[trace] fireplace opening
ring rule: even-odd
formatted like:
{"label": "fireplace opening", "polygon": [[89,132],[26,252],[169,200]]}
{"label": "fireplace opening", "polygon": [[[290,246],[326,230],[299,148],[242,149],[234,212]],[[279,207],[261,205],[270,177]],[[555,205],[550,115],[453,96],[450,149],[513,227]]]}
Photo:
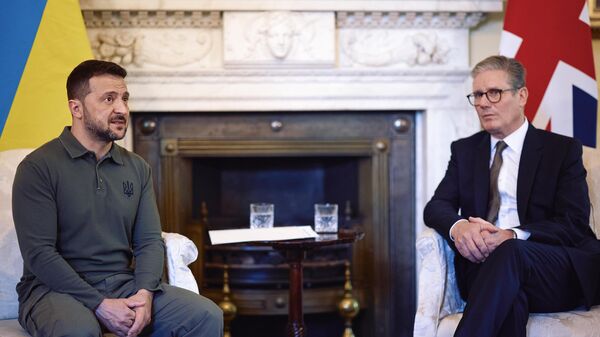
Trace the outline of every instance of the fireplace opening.
{"label": "fireplace opening", "polygon": [[[255,202],[267,202],[275,205],[274,227],[313,225],[314,203],[333,203],[339,206],[338,225],[341,230],[359,226],[358,215],[359,163],[369,158],[350,157],[251,157],[247,158],[197,158],[192,163],[193,186],[193,203],[203,207],[196,207],[193,216],[199,221],[204,218],[206,231],[220,229],[249,227],[249,204]],[[229,286],[235,289],[288,289],[288,267],[282,255],[268,247],[236,246],[212,246],[208,244],[204,245],[203,288],[222,288],[224,265],[229,267]],[[333,287],[335,292],[343,287],[345,261],[351,261],[351,246],[336,246],[309,252],[306,257],[304,267],[304,289]]]}
{"label": "fireplace opening", "polygon": [[[243,309],[232,325],[233,332],[243,336],[248,329],[261,336],[270,336],[268,331],[258,331],[261,325],[272,327],[282,325],[275,336],[283,331],[288,301],[286,292],[289,287],[289,267],[284,258],[279,252],[269,247],[258,247],[250,245],[211,245],[207,235],[210,229],[249,228],[249,203],[264,202],[275,204],[274,227],[314,225],[314,203],[329,203],[338,204],[338,226],[340,230],[355,229],[361,226],[359,198],[361,167],[369,167],[370,157],[350,156],[302,156],[252,157],[210,157],[194,158],[191,163],[192,185],[192,202],[197,205],[192,215],[196,221],[203,223],[204,237],[201,292],[218,294],[222,292],[224,268],[228,269],[228,285],[233,292],[247,294],[261,294],[266,300],[262,311],[257,316],[248,311],[248,298],[240,294],[232,301]],[[329,298],[325,301],[309,301],[305,308],[307,323],[321,333],[341,334],[343,320],[337,313],[336,301],[341,300],[345,277],[345,265],[352,262],[352,246],[348,244],[323,248],[307,252],[303,263],[304,285],[304,296],[310,298]],[[256,325],[258,316],[266,324]],[[363,303],[363,310],[367,310],[367,303]],[[243,317],[256,317],[249,320]]]}
{"label": "fireplace opening", "polygon": [[[353,157],[254,157],[250,158],[204,158],[193,160],[193,204],[198,205],[205,202],[210,219],[208,229],[245,228],[249,227],[249,203],[266,202],[274,204],[275,208],[274,226],[292,226],[313,225],[314,203],[333,203],[339,206],[340,227],[346,226],[345,219],[350,218],[357,212],[353,210],[358,204],[358,164],[361,158]],[[193,215],[195,219],[201,219],[200,208],[195,208]]]}

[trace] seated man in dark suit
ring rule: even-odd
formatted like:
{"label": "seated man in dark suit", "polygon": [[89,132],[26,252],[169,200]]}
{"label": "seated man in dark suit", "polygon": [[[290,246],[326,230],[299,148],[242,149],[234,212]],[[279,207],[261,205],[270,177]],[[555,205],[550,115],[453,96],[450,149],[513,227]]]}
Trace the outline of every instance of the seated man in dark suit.
{"label": "seated man in dark suit", "polygon": [[529,312],[549,312],[566,311],[582,306],[588,307],[600,303],[600,245],[589,225],[590,204],[582,159],[582,146],[577,140],[534,128],[523,115],[528,96],[528,90],[525,85],[525,69],[517,60],[494,55],[477,64],[472,72],[473,92],[467,97],[476,110],[484,131],[454,142],[451,146],[451,156],[445,176],[424,211],[425,223],[442,235],[456,252],[455,263],[457,279],[460,291],[467,304],[455,336],[496,336],[525,337]]}

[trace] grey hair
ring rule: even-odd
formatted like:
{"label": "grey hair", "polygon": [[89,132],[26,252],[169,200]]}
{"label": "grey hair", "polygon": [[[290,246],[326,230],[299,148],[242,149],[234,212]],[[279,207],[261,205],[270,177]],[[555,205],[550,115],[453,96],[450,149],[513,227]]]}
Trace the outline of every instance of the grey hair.
{"label": "grey hair", "polygon": [[486,58],[478,63],[471,72],[471,76],[474,78],[482,72],[493,70],[501,70],[506,72],[509,77],[509,82],[513,89],[518,89],[526,86],[526,70],[522,64],[518,60],[499,55],[495,55]]}

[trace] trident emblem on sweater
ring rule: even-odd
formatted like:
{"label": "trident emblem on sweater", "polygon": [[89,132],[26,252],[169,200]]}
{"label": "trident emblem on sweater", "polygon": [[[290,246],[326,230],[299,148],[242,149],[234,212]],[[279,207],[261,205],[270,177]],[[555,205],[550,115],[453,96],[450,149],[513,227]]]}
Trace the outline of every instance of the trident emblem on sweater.
{"label": "trident emblem on sweater", "polygon": [[125,195],[129,198],[130,198],[133,196],[134,192],[133,183],[129,181],[124,181],[123,184],[123,191]]}

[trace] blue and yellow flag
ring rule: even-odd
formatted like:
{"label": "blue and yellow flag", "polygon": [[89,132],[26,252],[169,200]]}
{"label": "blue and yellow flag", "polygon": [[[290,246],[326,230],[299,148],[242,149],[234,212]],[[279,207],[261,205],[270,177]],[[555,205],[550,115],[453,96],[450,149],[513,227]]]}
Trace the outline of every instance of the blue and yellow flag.
{"label": "blue and yellow flag", "polygon": [[4,49],[0,56],[0,126],[0,151],[15,148],[27,148],[36,147],[57,136],[65,125],[70,125],[71,119],[68,108],[66,90],[66,78],[73,68],[84,60],[92,58],[91,48],[87,36],[78,0],[20,0],[4,2],[0,14],[0,42]]}

